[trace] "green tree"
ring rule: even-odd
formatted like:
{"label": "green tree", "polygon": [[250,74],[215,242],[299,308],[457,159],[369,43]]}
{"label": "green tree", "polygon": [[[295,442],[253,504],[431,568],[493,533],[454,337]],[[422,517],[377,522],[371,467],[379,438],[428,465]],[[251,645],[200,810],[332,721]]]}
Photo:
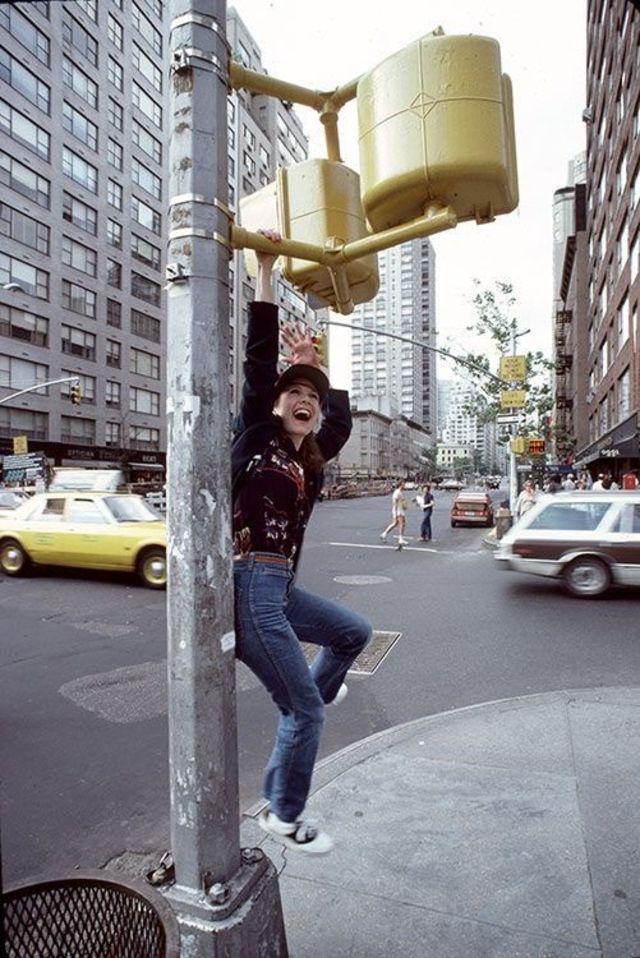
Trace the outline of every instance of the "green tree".
{"label": "green tree", "polygon": [[462,478],[465,474],[470,472],[473,468],[473,461],[468,457],[454,457],[452,465],[453,473],[456,478]]}
{"label": "green tree", "polygon": [[[517,300],[511,283],[496,281],[492,287],[484,286],[476,278],[473,302],[476,312],[476,321],[466,330],[487,339],[487,350],[478,353],[468,352],[462,357],[470,363],[466,368],[466,375],[476,387],[475,394],[468,404],[466,411],[475,416],[482,422],[495,421],[501,410],[500,393],[509,386],[496,380],[496,372],[491,367],[496,365],[496,360],[512,353],[513,336],[519,334]],[[523,411],[527,420],[523,430],[524,435],[539,435],[549,438],[546,418],[554,406],[551,379],[552,362],[545,357],[542,351],[529,351],[525,353],[527,376],[527,400]]]}

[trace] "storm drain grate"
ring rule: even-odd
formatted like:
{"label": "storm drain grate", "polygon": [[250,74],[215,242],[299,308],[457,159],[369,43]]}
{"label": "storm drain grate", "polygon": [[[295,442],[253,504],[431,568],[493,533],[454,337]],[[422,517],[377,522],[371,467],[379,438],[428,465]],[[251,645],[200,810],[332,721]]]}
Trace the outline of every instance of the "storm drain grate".
{"label": "storm drain grate", "polygon": [[[369,643],[353,664],[350,670],[351,673],[362,674],[373,674],[380,665],[402,634],[401,632],[375,630]],[[306,643],[301,643],[306,660],[310,663],[318,653],[319,646]]]}

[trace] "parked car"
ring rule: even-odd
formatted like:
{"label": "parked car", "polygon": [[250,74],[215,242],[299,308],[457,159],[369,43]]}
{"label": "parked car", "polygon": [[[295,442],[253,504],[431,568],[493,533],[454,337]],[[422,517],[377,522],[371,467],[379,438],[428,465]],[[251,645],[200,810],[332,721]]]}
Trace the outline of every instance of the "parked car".
{"label": "parked car", "polygon": [[604,594],[611,585],[640,585],[640,491],[615,491],[597,492],[575,491],[546,497],[530,509],[501,539],[495,558],[503,569],[561,578],[569,592],[576,596],[590,598]]}
{"label": "parked car", "polygon": [[5,574],[15,576],[25,574],[32,565],[50,565],[137,573],[144,585],[161,590],[166,584],[166,530],[164,520],[139,496],[106,492],[48,492],[36,495],[9,516],[0,517],[0,567]]}
{"label": "parked car", "polygon": [[4,489],[0,491],[0,517],[7,515],[12,515],[17,508],[24,503],[29,500],[29,496],[25,492],[18,490]]}
{"label": "parked car", "polygon": [[493,526],[494,522],[493,504],[491,498],[487,493],[479,491],[465,491],[459,493],[455,498],[451,510],[451,527],[462,525],[483,525],[489,527]]}

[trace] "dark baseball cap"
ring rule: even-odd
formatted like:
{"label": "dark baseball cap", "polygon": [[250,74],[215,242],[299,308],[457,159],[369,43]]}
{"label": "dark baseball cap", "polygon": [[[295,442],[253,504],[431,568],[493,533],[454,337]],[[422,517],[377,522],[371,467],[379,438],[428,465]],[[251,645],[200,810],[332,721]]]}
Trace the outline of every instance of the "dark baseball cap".
{"label": "dark baseball cap", "polygon": [[325,399],[330,388],[330,384],[326,375],[317,367],[305,364],[294,364],[286,369],[277,380],[275,384],[275,390],[276,396],[286,389],[295,382],[305,380],[309,382],[317,391],[322,402]]}

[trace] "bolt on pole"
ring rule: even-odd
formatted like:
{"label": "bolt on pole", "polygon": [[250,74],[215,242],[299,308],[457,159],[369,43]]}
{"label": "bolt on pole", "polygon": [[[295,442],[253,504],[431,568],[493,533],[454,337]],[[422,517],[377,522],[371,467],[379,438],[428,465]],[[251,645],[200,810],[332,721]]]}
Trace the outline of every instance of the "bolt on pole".
{"label": "bolt on pole", "polygon": [[231,548],[229,248],[227,108],[229,53],[226,37],[226,0],[170,0],[170,214],[167,274],[168,324],[168,608],[169,756],[171,787],[171,844],[175,868],[175,884],[167,893],[180,922],[184,954],[192,958],[250,954],[250,937],[264,956],[287,956],[276,871],[260,850],[240,849],[237,733]]}

